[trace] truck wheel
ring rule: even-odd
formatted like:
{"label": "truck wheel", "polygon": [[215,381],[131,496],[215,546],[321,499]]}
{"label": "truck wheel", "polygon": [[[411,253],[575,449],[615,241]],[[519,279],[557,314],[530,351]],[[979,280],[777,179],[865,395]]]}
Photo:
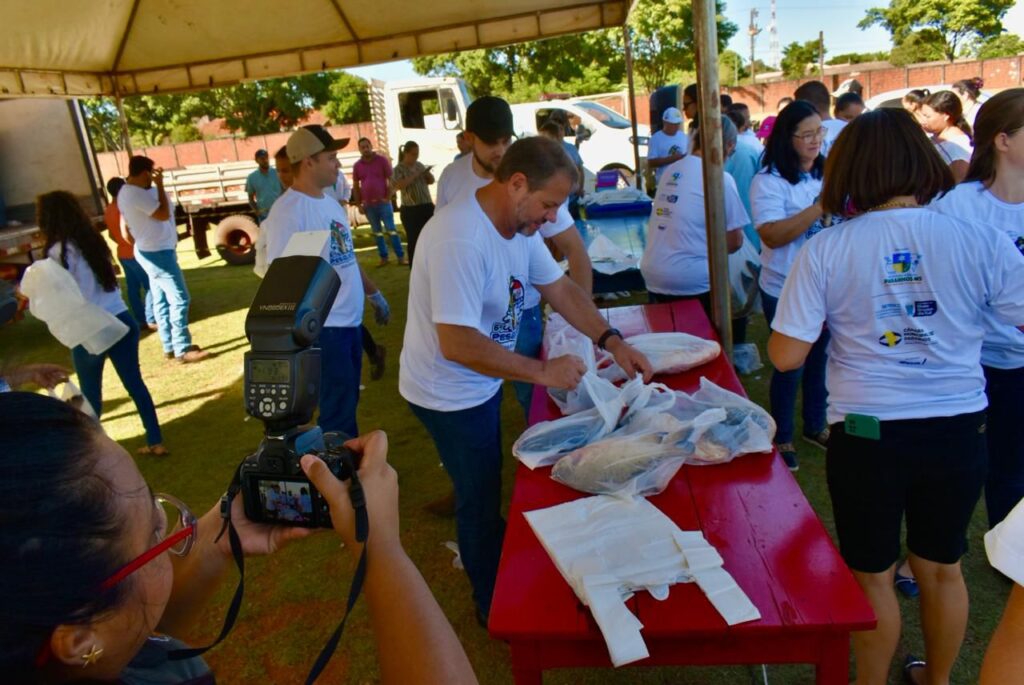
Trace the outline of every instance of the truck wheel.
{"label": "truck wheel", "polygon": [[214,242],[220,256],[231,266],[251,265],[255,263],[255,244],[259,230],[256,224],[250,217],[242,215],[231,215],[218,223],[214,236]]}

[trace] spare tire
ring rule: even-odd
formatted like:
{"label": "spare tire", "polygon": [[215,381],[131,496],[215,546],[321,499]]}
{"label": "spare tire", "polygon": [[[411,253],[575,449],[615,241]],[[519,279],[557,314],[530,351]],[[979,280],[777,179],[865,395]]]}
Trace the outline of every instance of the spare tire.
{"label": "spare tire", "polygon": [[218,223],[214,236],[214,243],[220,255],[228,264],[238,266],[255,264],[255,245],[259,230],[256,223],[249,216],[241,215],[233,215],[227,217]]}

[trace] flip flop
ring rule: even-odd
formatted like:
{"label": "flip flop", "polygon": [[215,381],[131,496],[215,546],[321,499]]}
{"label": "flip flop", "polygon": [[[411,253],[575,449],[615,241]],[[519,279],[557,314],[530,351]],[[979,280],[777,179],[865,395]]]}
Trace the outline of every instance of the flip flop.
{"label": "flip flop", "polygon": [[903,669],[903,680],[909,685],[918,685],[918,681],[915,681],[912,675],[914,669],[926,667],[926,662],[922,659],[910,654],[905,657]]}
{"label": "flip flop", "polygon": [[161,445],[156,446],[146,446],[136,449],[136,455],[167,456],[171,453],[166,448]]}
{"label": "flip flop", "polygon": [[913,577],[905,576],[896,571],[895,573],[894,586],[906,597],[912,599],[918,597],[920,592],[918,585]]}

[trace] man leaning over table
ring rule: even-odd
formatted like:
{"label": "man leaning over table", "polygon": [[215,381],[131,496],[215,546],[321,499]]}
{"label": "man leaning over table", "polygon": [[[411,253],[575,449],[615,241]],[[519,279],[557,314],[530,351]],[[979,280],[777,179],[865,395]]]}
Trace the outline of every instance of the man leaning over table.
{"label": "man leaning over table", "polygon": [[531,283],[568,322],[613,354],[622,368],[650,379],[651,366],[646,357],[625,342],[619,332],[610,327],[585,292],[561,272],[536,231],[552,219],[577,182],[577,170],[558,144],[537,136],[514,143],[503,156],[492,183],[462,196],[437,212],[424,229],[417,250],[423,256],[413,264],[409,294],[408,316],[400,365],[399,391],[431,435],[455,489],[458,539],[463,562],[472,585],[478,620],[487,624],[505,526],[501,513],[501,438],[500,411],[502,379],[519,380],[559,388],[575,388],[586,370],[582,359],[568,355],[542,361],[514,353],[527,285]]}

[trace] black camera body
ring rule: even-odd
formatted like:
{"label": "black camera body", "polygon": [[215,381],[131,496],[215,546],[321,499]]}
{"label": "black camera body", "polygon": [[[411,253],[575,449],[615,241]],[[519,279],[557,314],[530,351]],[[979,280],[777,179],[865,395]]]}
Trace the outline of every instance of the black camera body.
{"label": "black camera body", "polygon": [[348,437],[339,433],[323,434],[317,426],[306,431],[299,427],[311,421],[319,399],[320,351],[315,344],[340,287],[340,278],[330,265],[319,256],[290,256],[277,259],[271,264],[247,314],[245,328],[252,349],[244,355],[244,397],[246,412],[265,423],[265,435],[255,453],[245,459],[239,469],[241,491],[246,517],[255,522],[311,527],[332,527],[327,504],[302,471],[298,458],[307,453],[319,454],[337,478],[347,480],[358,466],[356,455],[342,445]]}

